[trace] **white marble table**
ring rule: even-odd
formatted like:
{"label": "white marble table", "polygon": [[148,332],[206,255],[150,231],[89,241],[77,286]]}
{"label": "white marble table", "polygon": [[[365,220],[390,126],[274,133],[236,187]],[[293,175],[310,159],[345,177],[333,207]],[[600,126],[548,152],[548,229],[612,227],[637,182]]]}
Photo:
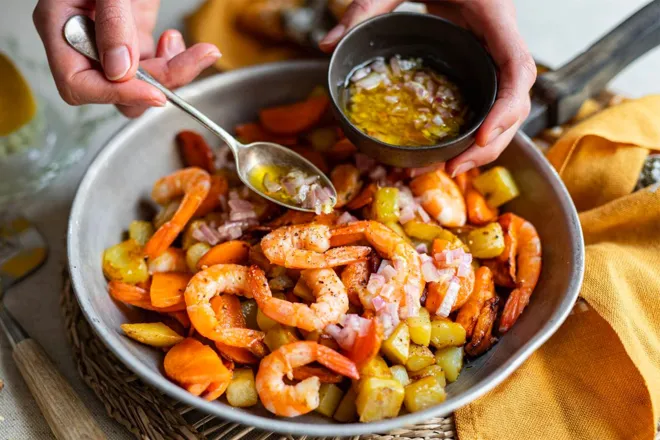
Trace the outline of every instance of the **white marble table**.
{"label": "white marble table", "polygon": [[[87,120],[101,117],[110,120],[95,127],[88,141],[88,153],[67,175],[60,178],[24,208],[26,214],[37,223],[48,239],[51,253],[47,264],[36,274],[15,288],[8,298],[8,307],[31,335],[40,342],[92,411],[109,438],[116,439],[131,438],[125,430],[106,416],[104,408],[79,377],[72,360],[58,305],[62,269],[65,257],[65,231],[70,207],[77,184],[89,162],[108,137],[125,121],[108,107],[95,106],[82,110]],[[552,66],[559,66],[581,51],[606,31],[643,4],[646,0],[555,0],[551,2],[543,0],[516,0],[521,30],[536,58]],[[2,13],[0,17],[0,50],[11,54],[18,51],[24,60],[21,64],[29,81],[38,92],[55,100],[57,96],[53,82],[48,75],[43,49],[32,24],[31,15],[36,0],[2,0]],[[5,382],[5,388],[0,394],[0,440],[52,439],[52,435],[14,365],[7,340],[0,334],[0,376]],[[657,74],[660,69],[660,50],[655,50],[621,74],[611,85],[615,90],[634,96],[660,92],[660,84]],[[169,27],[181,27],[181,18],[201,1],[163,0],[157,28],[158,33]],[[62,112],[70,118],[79,117],[81,110],[70,108],[62,103]]]}

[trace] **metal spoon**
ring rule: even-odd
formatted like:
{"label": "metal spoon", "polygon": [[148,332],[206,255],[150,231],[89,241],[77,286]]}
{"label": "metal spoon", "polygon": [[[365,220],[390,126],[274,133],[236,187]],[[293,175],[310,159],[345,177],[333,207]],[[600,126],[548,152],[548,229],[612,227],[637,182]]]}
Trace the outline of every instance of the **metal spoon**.
{"label": "metal spoon", "polygon": [[[336,204],[337,196],[336,191],[328,177],[309,161],[293,151],[278,144],[267,142],[256,142],[246,145],[241,143],[226,131],[197,109],[161,84],[142,68],[138,68],[135,77],[150,84],[160,90],[170,102],[188,114],[225,142],[230,147],[235,159],[238,176],[245,185],[268,200],[294,210],[313,212],[314,209],[305,208],[300,205],[281,200],[263,192],[252,184],[249,177],[251,172],[258,167],[275,165],[288,169],[298,169],[308,176],[318,176],[318,182],[320,186],[329,189],[332,206]],[[67,20],[64,29],[64,36],[66,40],[75,50],[91,59],[99,61],[99,57],[96,45],[95,28],[94,22],[86,16],[76,15]]]}

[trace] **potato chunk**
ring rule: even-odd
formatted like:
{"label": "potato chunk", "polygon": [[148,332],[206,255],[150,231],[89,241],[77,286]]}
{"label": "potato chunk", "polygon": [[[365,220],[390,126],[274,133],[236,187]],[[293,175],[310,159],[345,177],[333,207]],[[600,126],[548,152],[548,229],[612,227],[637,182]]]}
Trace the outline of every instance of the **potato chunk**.
{"label": "potato chunk", "polygon": [[418,371],[428,366],[433,364],[435,361],[433,354],[429,348],[425,346],[415,345],[410,346],[410,355],[406,363],[406,367],[408,371],[413,372]]}
{"label": "potato chunk", "polygon": [[144,257],[142,248],[136,240],[130,239],[108,248],[104,251],[102,267],[104,275],[110,280],[120,281],[131,284],[134,284],[145,281],[149,278],[148,266]]}
{"label": "potato chunk", "polygon": [[426,308],[421,307],[418,316],[409,318],[406,321],[409,329],[411,342],[420,345],[428,346],[431,338],[431,325],[430,314]]}
{"label": "potato chunk", "polygon": [[405,364],[409,356],[410,336],[408,327],[405,322],[401,322],[394,330],[387,340],[382,344],[381,351],[387,359],[396,364]]}
{"label": "potato chunk", "polygon": [[184,337],[180,335],[162,322],[157,322],[155,323],[139,323],[131,324],[129,323],[120,325],[122,329],[128,337],[144,344],[159,348],[166,347],[171,347],[184,339]]}
{"label": "potato chunk", "polygon": [[129,223],[129,238],[134,240],[138,242],[141,246],[144,246],[154,233],[154,228],[152,222],[136,220]]}
{"label": "potato chunk", "polygon": [[411,379],[418,380],[427,377],[434,377],[442,387],[446,387],[446,380],[445,373],[441,366],[433,364],[411,374]]}
{"label": "potato chunk", "polygon": [[451,383],[457,379],[463,366],[463,346],[459,347],[448,347],[438,350],[435,355],[436,363],[439,366],[444,370],[447,381]]}
{"label": "potato chunk", "polygon": [[405,395],[404,388],[400,382],[393,378],[389,379],[371,377],[362,381],[358,394],[356,402],[357,410],[361,422],[368,422],[395,417],[399,414]]}
{"label": "potato chunk", "polygon": [[498,207],[510,201],[519,195],[520,192],[510,172],[505,168],[500,166],[496,166],[478,176],[473,180],[473,184],[476,189],[484,195],[488,204],[493,207]]}
{"label": "potato chunk", "polygon": [[465,344],[466,338],[466,331],[461,325],[445,318],[434,318],[432,322],[431,343],[435,348],[442,348],[450,346],[461,346]]}
{"label": "potato chunk", "polygon": [[434,377],[429,376],[412,383],[405,387],[405,397],[404,401],[407,410],[411,412],[420,411],[441,403],[446,399],[446,393],[444,389]]}
{"label": "potato chunk", "polygon": [[335,412],[333,418],[338,421],[343,423],[355,421],[357,418],[357,406],[356,408],[357,392],[353,388],[349,388],[345,395],[344,395]]}
{"label": "potato chunk", "polygon": [[466,242],[473,256],[477,258],[484,259],[494,258],[500,255],[504,250],[505,245],[504,240],[504,234],[501,225],[497,222],[492,222],[480,228],[474,229],[467,234]]}
{"label": "potato chunk", "polygon": [[333,416],[341,401],[343,396],[342,390],[336,385],[328,383],[325,383],[321,385],[319,392],[319,405],[316,409],[316,411],[328,417],[332,417]]}
{"label": "potato chunk", "polygon": [[232,379],[226,391],[226,397],[229,404],[235,407],[248,407],[256,405],[258,402],[258,395],[255,383],[255,377],[252,369],[246,368],[244,369],[238,369],[234,370]]}
{"label": "potato chunk", "polygon": [[190,271],[193,273],[197,272],[197,266],[199,261],[211,248],[207,243],[200,242],[193,244],[187,249],[186,254],[186,263]]}
{"label": "potato chunk", "polygon": [[264,339],[264,343],[267,345],[271,352],[276,350],[282,346],[299,340],[295,333],[295,330],[289,327],[277,324],[267,330]]}
{"label": "potato chunk", "polygon": [[410,383],[410,379],[407,371],[405,367],[401,365],[390,366],[391,375],[397,380],[404,386],[408,385]]}
{"label": "potato chunk", "polygon": [[258,330],[257,315],[258,307],[256,301],[253,299],[249,299],[241,302],[241,307],[243,315],[245,319],[247,328]]}
{"label": "potato chunk", "polygon": [[374,197],[373,206],[374,214],[373,212],[374,219],[382,223],[393,222],[398,221],[399,214],[398,197],[398,189],[393,187],[382,187],[377,190]]}

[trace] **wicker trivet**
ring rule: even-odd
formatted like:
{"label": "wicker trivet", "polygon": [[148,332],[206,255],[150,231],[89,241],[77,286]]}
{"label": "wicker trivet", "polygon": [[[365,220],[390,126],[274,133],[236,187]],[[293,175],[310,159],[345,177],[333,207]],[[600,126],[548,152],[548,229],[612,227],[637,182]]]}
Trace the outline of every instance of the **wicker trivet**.
{"label": "wicker trivet", "polygon": [[[119,422],[138,438],[151,440],[170,439],[184,440],[209,439],[246,440],[293,439],[293,437],[263,431],[203,414],[192,407],[181,403],[163,394],[145,383],[126,367],[109,351],[95,334],[82,314],[72,289],[68,271],[64,270],[64,283],[61,296],[60,306],[78,370],[82,378],[104,404],[108,415]],[[423,424],[394,431],[384,435],[369,435],[352,437],[355,440],[391,440],[452,439],[456,438],[454,429],[453,418],[433,418]]]}

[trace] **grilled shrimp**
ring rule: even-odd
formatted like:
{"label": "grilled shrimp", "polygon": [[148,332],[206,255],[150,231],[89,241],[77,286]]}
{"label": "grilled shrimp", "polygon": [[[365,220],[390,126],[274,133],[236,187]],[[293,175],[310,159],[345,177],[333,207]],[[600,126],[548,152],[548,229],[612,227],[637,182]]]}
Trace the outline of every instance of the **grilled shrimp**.
{"label": "grilled shrimp", "polygon": [[360,246],[347,246],[330,249],[331,230],[327,225],[313,223],[313,224],[296,225],[279,228],[266,235],[261,242],[261,247],[265,255],[271,263],[293,269],[303,269],[328,268],[345,265],[367,259],[371,252],[370,247]]}
{"label": "grilled shrimp", "polygon": [[517,216],[510,214],[513,218],[513,223],[517,233],[517,267],[515,279],[515,288],[510,294],[505,305],[503,310],[499,329],[500,333],[506,333],[516,321],[527,305],[540,276],[542,261],[542,254],[540,238],[534,226],[529,222]]}
{"label": "grilled shrimp", "polygon": [[496,296],[485,301],[480,311],[475,324],[470,342],[465,345],[465,352],[469,355],[475,357],[487,351],[498,339],[492,336],[492,331],[497,314],[499,298]]}
{"label": "grilled shrimp", "polygon": [[353,164],[342,164],[333,169],[330,175],[331,180],[337,192],[337,201],[334,208],[339,208],[344,206],[356,197],[361,189],[363,184],[360,178],[360,172]]}
{"label": "grilled shrimp", "polygon": [[288,417],[293,417],[311,412],[319,406],[320,401],[319,397],[320,381],[316,376],[310,377],[294,385],[289,385],[284,382],[284,376],[293,380],[293,370],[297,367],[317,362],[336,372],[353,379],[358,379],[359,375],[356,366],[352,361],[333,350],[315,342],[307,341],[300,341],[285,345],[265,357],[261,362],[256,377],[256,386],[259,397],[265,408],[276,415]]}
{"label": "grilled shrimp", "polygon": [[361,261],[349,265],[341,272],[341,280],[347,290],[348,297],[351,304],[358,305],[363,305],[368,304],[368,295],[367,286],[371,272],[370,269],[370,263],[367,261]]}
{"label": "grilled shrimp", "polygon": [[205,199],[210,189],[211,183],[209,173],[199,168],[192,167],[180,170],[158,180],[153,186],[152,197],[157,203],[163,205],[175,198],[184,196],[172,219],[161,226],[145,245],[144,250],[147,257],[154,258],[160,255],[172,244]]}
{"label": "grilled shrimp", "polygon": [[244,328],[226,328],[225,324],[219,321],[211,304],[211,300],[221,293],[252,297],[248,285],[248,267],[232,264],[217,264],[209,267],[195,274],[188,284],[184,294],[187,312],[194,328],[203,336],[217,342],[236,347],[248,348],[254,351],[259,355],[263,355],[263,349],[261,341],[265,335],[261,332]]}
{"label": "grilled shrimp", "polygon": [[185,253],[182,249],[170,247],[158,256],[148,262],[148,269],[150,274],[162,272],[188,272],[189,270],[186,262]]}
{"label": "grilled shrimp", "polygon": [[475,278],[475,282],[473,291],[468,300],[460,309],[456,318],[456,322],[462,325],[466,331],[467,338],[471,338],[476,323],[482,308],[487,301],[495,296],[495,292],[492,272],[488,267],[482,266],[476,271]]}
{"label": "grilled shrimp", "polygon": [[273,297],[267,280],[262,270],[256,266],[252,266],[249,271],[248,285],[261,311],[270,318],[282,324],[303,329],[307,331],[322,330],[329,324],[337,323],[348,310],[349,302],[345,287],[333,269],[311,269],[302,271],[301,276],[316,298],[316,302],[308,306],[303,303],[295,303]]}
{"label": "grilled shrimp", "polygon": [[467,218],[465,200],[457,184],[443,171],[439,169],[419,176],[411,181],[409,186],[414,195],[421,198],[421,204],[424,209],[443,226],[452,227],[459,227],[465,225]]}
{"label": "grilled shrimp", "polygon": [[[387,226],[375,221],[359,221],[333,230],[331,242],[335,240],[342,242],[349,240],[355,241],[365,239],[370,243],[383,258],[387,258],[393,262],[396,272],[388,284],[393,287],[390,294],[383,294],[381,289],[381,295],[386,302],[395,302],[399,304],[399,314],[404,318],[417,315],[421,304],[421,297],[425,284],[422,277],[420,257],[414,248],[400,236]],[[369,308],[374,307],[368,303]]]}
{"label": "grilled shrimp", "polygon": [[465,201],[469,223],[477,225],[482,225],[496,220],[498,216],[498,212],[497,208],[491,208],[487,203],[485,198],[472,184],[472,180],[480,174],[479,169],[475,168],[467,172],[460,174],[455,177],[456,182],[459,188],[465,197]]}

